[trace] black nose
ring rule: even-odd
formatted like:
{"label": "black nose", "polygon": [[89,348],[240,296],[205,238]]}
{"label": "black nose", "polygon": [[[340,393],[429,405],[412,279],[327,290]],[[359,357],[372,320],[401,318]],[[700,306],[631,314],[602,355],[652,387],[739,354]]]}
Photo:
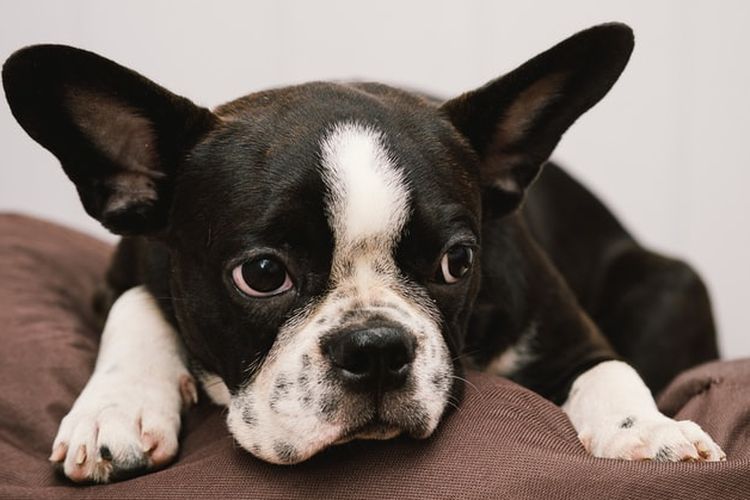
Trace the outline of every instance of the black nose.
{"label": "black nose", "polygon": [[415,338],[398,329],[387,327],[377,327],[338,334],[327,342],[323,348],[334,367],[338,369],[341,380],[352,390],[360,392],[374,392],[381,393],[401,387],[407,379],[414,356]]}

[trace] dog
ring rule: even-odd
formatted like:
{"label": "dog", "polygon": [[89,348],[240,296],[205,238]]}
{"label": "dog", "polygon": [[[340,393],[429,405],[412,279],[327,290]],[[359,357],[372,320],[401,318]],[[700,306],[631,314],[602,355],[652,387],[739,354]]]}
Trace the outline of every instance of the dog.
{"label": "dog", "polygon": [[311,83],[254,93],[209,111],[98,55],[66,46],[40,45],[18,50],[3,66],[3,86],[13,114],[30,136],[54,154],[77,189],[86,212],[122,238],[107,276],[106,317],[94,372],[55,436],[50,459],[73,481],[108,482],[168,464],[177,455],[181,410],[197,401],[198,381],[213,402],[228,407],[227,424],[237,444],[260,459],[277,464],[300,463],[329,446],[357,439],[387,439],[403,434],[420,439],[430,437],[448,408],[460,401],[465,367],[505,376],[562,406],[586,448],[593,456],[634,460],[725,460],[722,449],[694,422],[672,420],[658,411],[652,396],[680,371],[718,355],[706,288],[688,264],[645,251],[595,196],[548,159],[565,130],[608,92],[625,67],[634,46],[631,28],[614,22],[584,30],[488,84],[446,102],[377,83]]}

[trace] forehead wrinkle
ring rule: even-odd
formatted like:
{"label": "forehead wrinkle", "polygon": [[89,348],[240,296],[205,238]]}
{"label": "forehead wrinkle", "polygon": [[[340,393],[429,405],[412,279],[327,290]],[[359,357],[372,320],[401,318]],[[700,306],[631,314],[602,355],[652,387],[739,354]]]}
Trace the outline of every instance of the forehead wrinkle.
{"label": "forehead wrinkle", "polygon": [[338,247],[357,246],[366,241],[375,243],[384,250],[390,250],[404,227],[409,214],[410,197],[405,178],[385,148],[383,134],[372,127],[352,122],[343,122],[335,125],[323,139],[321,145],[321,163],[323,179],[328,189],[327,209],[330,222]]}

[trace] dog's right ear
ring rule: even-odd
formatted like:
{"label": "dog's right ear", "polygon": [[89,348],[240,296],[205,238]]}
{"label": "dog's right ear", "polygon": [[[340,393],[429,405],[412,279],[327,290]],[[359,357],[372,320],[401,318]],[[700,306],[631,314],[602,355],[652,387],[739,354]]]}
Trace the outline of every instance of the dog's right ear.
{"label": "dog's right ear", "polygon": [[603,98],[616,81],[628,62],[634,45],[633,32],[628,26],[616,22],[593,27],[576,34],[530,60],[511,72],[473,91],[466,93],[443,104],[440,109],[477,152],[481,161],[480,173],[487,208],[499,215],[505,214],[517,209],[523,198],[526,190],[539,173],[543,163],[547,160],[565,131],[585,112]]}
{"label": "dog's right ear", "polygon": [[151,234],[166,226],[175,172],[185,155],[217,120],[211,112],[173,94],[138,74],[111,61],[90,52],[65,46],[40,45],[25,48],[13,54],[3,66],[2,75],[4,90],[14,116],[29,135],[59,159],[67,176],[74,182],[86,211],[115,234]]}

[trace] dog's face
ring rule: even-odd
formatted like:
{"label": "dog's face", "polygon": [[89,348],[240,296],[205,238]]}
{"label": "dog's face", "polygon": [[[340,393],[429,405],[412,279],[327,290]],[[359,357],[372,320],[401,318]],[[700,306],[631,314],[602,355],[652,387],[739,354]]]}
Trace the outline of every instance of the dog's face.
{"label": "dog's face", "polygon": [[174,260],[172,290],[183,337],[205,367],[219,374],[231,393],[228,421],[235,438],[246,448],[269,461],[292,462],[303,460],[330,443],[359,437],[386,438],[404,432],[421,438],[432,433],[452,392],[457,354],[472,298],[478,287],[480,197],[477,157],[438,109],[422,100],[383,86],[369,85],[350,86],[319,83],[267,92],[242,99],[216,110],[221,122],[190,153],[174,192],[172,223],[166,237]]}
{"label": "dog's face", "polygon": [[430,436],[448,405],[460,394],[460,354],[474,298],[479,288],[482,216],[499,218],[512,211],[567,127],[607,92],[623,68],[632,48],[632,34],[622,25],[605,25],[581,32],[504,77],[437,107],[427,100],[383,85],[315,83],[250,95],[210,112],[170,93],[130,71],[91,53],[59,46],[32,47],[14,55],[3,68],[4,88],[15,116],[32,137],[56,154],[78,189],[86,210],[114,232],[157,238],[169,247],[171,303],[188,351],[226,387],[229,426],[236,440],[253,454],[271,462],[291,463],[303,460],[331,444],[357,438],[384,439],[403,433],[418,437]]}

